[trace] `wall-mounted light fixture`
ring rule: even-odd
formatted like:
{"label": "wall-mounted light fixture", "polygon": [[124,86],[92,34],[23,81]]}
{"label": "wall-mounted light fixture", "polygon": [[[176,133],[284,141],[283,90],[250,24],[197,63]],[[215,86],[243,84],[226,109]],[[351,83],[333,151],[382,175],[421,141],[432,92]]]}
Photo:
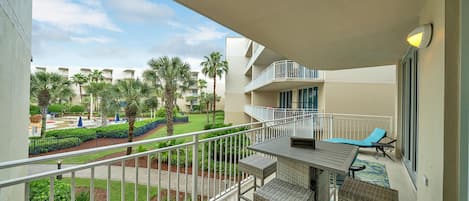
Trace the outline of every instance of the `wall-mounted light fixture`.
{"label": "wall-mounted light fixture", "polygon": [[407,38],[407,42],[411,45],[418,48],[423,48],[428,47],[432,39],[432,35],[433,29],[432,24],[425,24],[420,26],[419,26],[412,31],[412,32],[408,34]]}

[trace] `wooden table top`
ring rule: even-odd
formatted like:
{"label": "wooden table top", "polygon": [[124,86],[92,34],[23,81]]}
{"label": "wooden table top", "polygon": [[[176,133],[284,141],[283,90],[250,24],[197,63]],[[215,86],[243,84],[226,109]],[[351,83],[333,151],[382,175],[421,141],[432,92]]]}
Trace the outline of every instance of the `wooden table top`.
{"label": "wooden table top", "polygon": [[275,139],[254,145],[249,146],[248,149],[258,152],[271,155],[278,157],[282,157],[308,164],[312,167],[329,171],[344,175],[347,174],[349,169],[357,155],[359,147],[351,145],[334,143],[320,141],[316,141],[316,149],[311,149],[290,147],[290,136]]}

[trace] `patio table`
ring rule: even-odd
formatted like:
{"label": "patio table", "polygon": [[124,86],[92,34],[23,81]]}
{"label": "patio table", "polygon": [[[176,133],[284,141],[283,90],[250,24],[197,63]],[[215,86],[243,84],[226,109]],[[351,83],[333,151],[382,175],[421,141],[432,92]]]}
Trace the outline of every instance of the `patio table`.
{"label": "patio table", "polygon": [[320,141],[316,141],[316,149],[299,148],[290,146],[290,137],[286,136],[249,146],[248,149],[277,157],[277,178],[315,191],[317,201],[330,200],[330,176],[332,175],[334,183],[334,199],[336,194],[335,180],[336,174],[347,175],[349,169],[358,153],[358,147],[353,145],[341,144]]}

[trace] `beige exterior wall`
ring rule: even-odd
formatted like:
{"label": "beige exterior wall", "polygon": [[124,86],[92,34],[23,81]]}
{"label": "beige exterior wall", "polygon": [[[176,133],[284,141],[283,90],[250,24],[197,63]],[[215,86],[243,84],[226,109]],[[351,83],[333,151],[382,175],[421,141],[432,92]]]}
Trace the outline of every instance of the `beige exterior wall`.
{"label": "beige exterior wall", "polygon": [[224,111],[225,109],[225,123],[242,124],[250,121],[250,117],[244,113],[244,105],[249,104],[251,96],[244,94],[244,86],[248,84],[250,80],[247,76],[244,75],[246,65],[250,58],[245,57],[245,49],[248,44],[248,40],[244,38],[227,38],[226,43],[226,59],[229,64],[229,70],[225,77],[225,98],[226,96]]}
{"label": "beige exterior wall", "polygon": [[[444,1],[432,0],[427,0],[421,13],[420,24],[432,22],[434,27],[432,43],[428,48],[421,49],[419,52],[419,80],[418,115],[419,119],[418,126],[418,150],[417,173],[417,196],[419,201],[430,200],[443,200],[443,181],[444,129],[444,81],[444,68],[445,64],[444,55],[445,38],[444,31]],[[424,182],[424,177],[428,178],[428,187]]]}
{"label": "beige exterior wall", "polygon": [[[3,113],[0,116],[0,126],[2,139],[0,143],[0,162],[28,158],[28,120],[30,66],[31,52],[31,41],[32,5],[31,0],[0,0],[0,95],[0,111]],[[24,190],[23,185],[16,185],[18,186],[2,189],[0,195],[0,200],[11,201],[15,201],[24,200]],[[26,175],[26,167],[13,168],[0,170],[0,180],[6,180],[10,178],[15,178]]]}
{"label": "beige exterior wall", "polygon": [[324,96],[322,100],[324,101],[324,111],[327,113],[363,114],[364,115],[379,115],[394,116],[395,98],[394,100],[395,92],[394,84],[370,83],[335,82],[325,82],[323,90]]}

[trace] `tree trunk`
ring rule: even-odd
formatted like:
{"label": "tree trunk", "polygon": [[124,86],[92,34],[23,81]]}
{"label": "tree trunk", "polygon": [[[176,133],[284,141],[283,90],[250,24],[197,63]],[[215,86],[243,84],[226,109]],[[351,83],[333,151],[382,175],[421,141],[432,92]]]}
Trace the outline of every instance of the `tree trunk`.
{"label": "tree trunk", "polygon": [[216,124],[215,119],[216,121],[216,75],[212,78],[214,79],[213,92],[213,116],[212,118],[213,122],[212,122],[214,126]]}
{"label": "tree trunk", "polygon": [[173,95],[174,95],[172,91],[167,89],[165,91],[165,98],[166,120],[167,132],[167,136],[172,136],[174,131],[173,124],[173,109],[174,107],[173,102],[174,104],[173,97],[174,99]]}
{"label": "tree trunk", "polygon": [[101,124],[102,126],[106,126],[107,124],[107,116],[105,111],[101,111]]}
{"label": "tree trunk", "polygon": [[89,119],[92,119],[93,117],[93,106],[94,108],[93,99],[93,94],[90,94],[90,110]]}
{"label": "tree trunk", "polygon": [[41,107],[41,116],[42,114],[41,120],[42,118],[41,123],[41,137],[44,138],[45,136],[46,127],[47,115],[47,106],[43,107]]}
{"label": "tree trunk", "polygon": [[79,87],[80,99],[80,105],[82,102],[82,86],[80,83]]}
{"label": "tree trunk", "polygon": [[[134,129],[135,118],[137,117],[134,116],[129,116],[128,119],[129,128],[128,133],[128,142],[132,142],[133,141]],[[127,147],[127,151],[126,154],[129,155],[132,153],[132,147]]]}
{"label": "tree trunk", "polygon": [[210,102],[206,101],[206,110],[205,108],[206,112],[206,124],[209,124],[209,103]]}

